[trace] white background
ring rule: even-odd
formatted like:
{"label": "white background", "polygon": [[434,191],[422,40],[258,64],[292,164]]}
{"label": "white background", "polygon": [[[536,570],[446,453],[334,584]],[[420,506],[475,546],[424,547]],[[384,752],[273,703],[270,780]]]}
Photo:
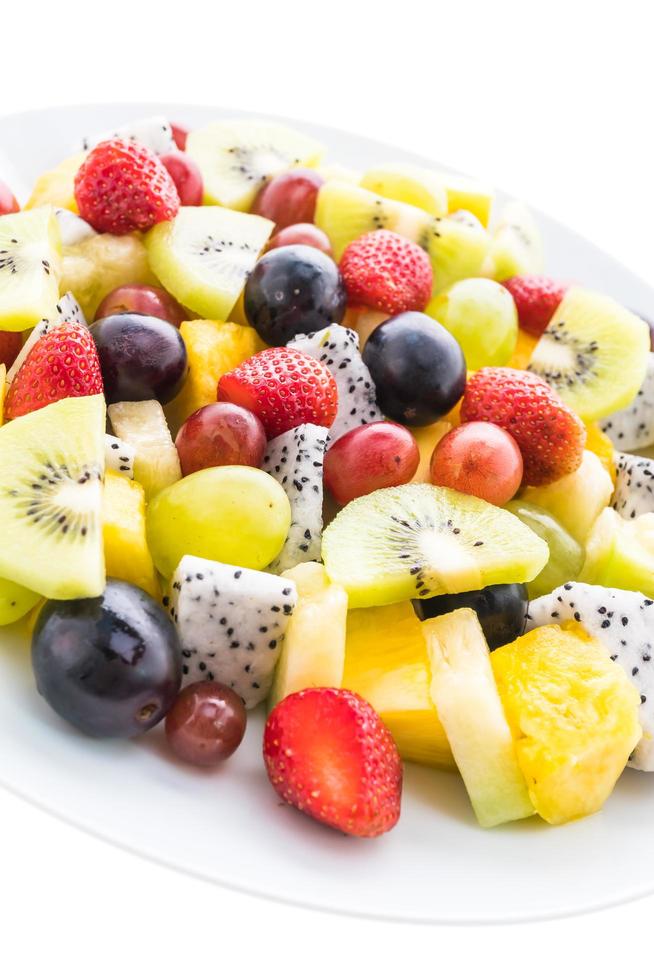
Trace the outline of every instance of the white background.
{"label": "white background", "polygon": [[[120,101],[202,102],[314,120],[399,144],[500,185],[584,233],[646,278],[654,278],[654,175],[652,34],[645,2],[581,2],[426,0],[322,2],[185,0],[181,2],[15,2],[2,4],[0,113],[55,104]],[[410,976],[588,977],[652,972],[648,927],[654,913],[654,898],[618,909],[566,921],[511,927],[462,929],[390,925],[302,911],[231,893],[158,867],[92,839],[0,791],[0,975],[10,980],[27,978],[184,977],[195,980],[227,974],[301,977]]]}

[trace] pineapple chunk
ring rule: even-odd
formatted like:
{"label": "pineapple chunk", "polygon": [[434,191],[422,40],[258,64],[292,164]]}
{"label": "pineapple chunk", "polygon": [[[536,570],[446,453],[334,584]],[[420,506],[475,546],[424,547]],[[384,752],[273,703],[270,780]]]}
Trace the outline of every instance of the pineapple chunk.
{"label": "pineapple chunk", "polygon": [[232,370],[245,360],[263,348],[255,331],[250,327],[227,322],[208,320],[191,320],[181,324],[180,331],[186,345],[189,368],[188,375],[183,388],[173,401],[166,406],[166,415],[172,432],[176,433],[187,418],[196,410],[217,400],[217,384],[222,375]]}
{"label": "pineapple chunk", "polygon": [[146,249],[140,236],[135,233],[119,236],[104,234],[93,235],[74,245],[64,247],[61,292],[72,292],[90,323],[94,319],[97,308],[106,295],[119,286],[135,283],[158,286],[157,280],[150,271]]}
{"label": "pineapple chunk", "polygon": [[584,545],[594,523],[604,509],[609,505],[613,490],[613,483],[605,467],[596,455],[588,450],[584,450],[582,463],[576,471],[546,486],[525,488],[520,494],[520,499],[536,504],[551,513],[579,543]]}
{"label": "pineapple chunk", "polygon": [[498,689],[515,739],[518,760],[526,779],[531,799],[538,813],[551,824],[559,824],[590,814],[602,808],[642,734],[638,721],[639,695],[621,667],[613,662],[604,646],[575,625],[570,630],[551,625],[538,628],[491,653],[491,663]]}
{"label": "pineapple chunk", "polygon": [[532,353],[539,339],[520,329],[519,328],[517,341],[512,356],[507,365],[509,367],[525,371],[531,360]]}
{"label": "pineapple chunk", "polygon": [[488,647],[475,612],[467,607],[422,623],[432,672],[431,695],[444,727],[479,823],[485,828],[531,816],[534,812],[525,781],[518,764],[514,743],[495,684],[490,664]]}
{"label": "pineapple chunk", "polygon": [[390,164],[376,167],[366,172],[360,180],[360,185],[375,194],[417,207],[434,216],[442,217],[455,208],[448,207],[448,195],[441,175],[424,168],[408,164]]}
{"label": "pineapple chunk", "polygon": [[152,400],[139,402],[118,402],[107,407],[108,414],[115,435],[129,443],[135,451],[134,470],[134,477],[143,487],[147,501],[155,496],[159,491],[181,479],[181,470],[178,453],[172,441],[163,411],[159,402]]}
{"label": "pineapple chunk", "polygon": [[146,540],[145,525],[145,495],[142,487],[136,482],[111,471],[106,471],[103,504],[103,536],[106,571],[107,575],[129,582],[143,589],[158,600],[161,595],[158,581]]}
{"label": "pineapple chunk", "polygon": [[616,482],[617,474],[615,462],[615,449],[609,437],[604,433],[596,422],[587,422],[585,426],[587,435],[586,442],[586,449],[592,452],[597,456],[609,475],[614,486]]}
{"label": "pineapple chunk", "polygon": [[49,204],[78,213],[78,210],[74,192],[74,178],[85,158],[87,153],[80,153],[66,159],[55,168],[42,174],[36,181],[30,197],[26,204],[24,209],[30,209]]}
{"label": "pineapple chunk", "polygon": [[452,426],[449,421],[442,419],[428,426],[417,427],[410,430],[415,439],[419,449],[420,461],[411,483],[430,483],[430,466],[431,458],[435,448],[444,436],[451,430]]}
{"label": "pineapple chunk", "polygon": [[283,576],[296,583],[298,591],[298,602],[288,625],[269,698],[270,709],[289,694],[311,687],[340,687],[342,683],[345,649],[347,606],[347,594],[341,586],[330,583],[323,566],[315,562],[307,562],[285,572]]}
{"label": "pineapple chunk", "polygon": [[409,601],[382,607],[350,610],[347,619],[346,654],[342,686],[359,694],[373,706],[392,733],[403,759],[451,770],[455,765],[448,741],[429,693],[431,680],[426,646],[419,621]]}

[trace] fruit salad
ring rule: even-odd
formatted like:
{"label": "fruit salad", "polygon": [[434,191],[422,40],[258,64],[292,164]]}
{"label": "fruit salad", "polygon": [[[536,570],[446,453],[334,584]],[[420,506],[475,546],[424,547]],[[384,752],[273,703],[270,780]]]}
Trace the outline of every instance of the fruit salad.
{"label": "fruit salad", "polygon": [[385,162],[358,174],[331,160],[316,139],[273,122],[229,119],[191,130],[158,116],[85,136],[58,167],[43,173],[25,202],[0,183],[0,625],[29,640],[35,687],[50,709],[70,724],[70,737],[138,739],[161,722],[173,764],[219,771],[244,740],[250,712],[266,715],[259,774],[288,806],[282,820],[312,819],[362,839],[389,832],[399,821],[405,764],[457,771],[481,828],[530,818],[557,825],[601,810],[626,766],[654,772],[654,363],[648,322],[610,297],[546,274],[538,226],[522,203],[496,201],[491,188],[438,170]]}

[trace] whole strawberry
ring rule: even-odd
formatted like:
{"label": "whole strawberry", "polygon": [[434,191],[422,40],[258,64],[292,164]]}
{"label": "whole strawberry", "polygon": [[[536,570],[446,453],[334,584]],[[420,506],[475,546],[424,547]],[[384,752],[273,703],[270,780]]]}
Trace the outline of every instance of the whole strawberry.
{"label": "whole strawberry", "polygon": [[65,398],[99,394],[103,392],[103,386],[98,355],[91,335],[87,328],[77,323],[64,323],[50,331],[40,338],[30,351],[9,388],[5,403],[5,418],[13,419]]}
{"label": "whole strawberry", "polygon": [[306,422],[330,427],[336,416],[338,405],[338,390],[334,378],[327,368],[314,358],[298,350],[283,347],[268,349],[249,358],[232,371],[222,376],[218,385],[218,400],[236,404],[248,409],[260,418],[269,439]]}
{"label": "whole strawberry", "polygon": [[530,372],[501,367],[481,369],[471,376],[467,383],[461,407],[462,422],[477,421],[491,422],[507,430],[518,444],[523,458],[524,469],[523,482],[532,486],[546,485],[576,470],[581,462],[586,436],[585,428],[576,413],[566,405],[549,385]]}
{"label": "whole strawberry", "polygon": [[417,245],[400,235],[387,230],[378,230],[363,235],[349,244],[341,257],[340,264],[350,306],[363,306],[394,315],[403,312],[424,310],[431,297],[433,280],[432,266],[426,252]]}
{"label": "whole strawberry", "polygon": [[348,834],[361,837],[375,837],[393,828],[399,819],[402,782],[402,763],[392,736],[373,708],[363,699],[350,691],[330,688],[312,688],[289,695],[274,708],[269,717],[264,732],[263,754],[268,776],[275,790],[284,801],[319,821]]}
{"label": "whole strawberry", "polygon": [[558,306],[561,302],[566,291],[567,286],[547,276],[534,274],[532,275],[518,275],[504,281],[503,285],[512,295],[516,305],[520,327],[532,335],[538,337],[543,333]]}
{"label": "whole strawberry", "polygon": [[180,205],[179,195],[172,177],[160,159],[151,151],[135,141],[116,138],[98,144],[86,157],[75,177],[75,197],[81,217],[88,222],[98,231],[119,235],[139,230],[144,231],[163,221],[173,218],[178,212]]}

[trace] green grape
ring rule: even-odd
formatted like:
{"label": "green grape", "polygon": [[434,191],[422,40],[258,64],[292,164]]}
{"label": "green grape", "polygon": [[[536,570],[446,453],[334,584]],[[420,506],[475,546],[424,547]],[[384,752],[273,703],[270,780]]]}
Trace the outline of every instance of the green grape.
{"label": "green grape", "polygon": [[584,549],[549,512],[535,504],[516,499],[506,504],[505,508],[519,518],[547,543],[550,553],[549,561],[536,578],[527,584],[529,600],[548,593],[568,581],[575,580],[583,565],[585,557]]}
{"label": "green grape", "polygon": [[189,555],[260,570],[269,565],[283,547],[290,527],[291,515],[289,500],[281,487],[270,475],[252,467],[235,465],[214,467],[197,471],[161,491],[149,504],[147,516],[147,539],[155,565],[163,576],[170,577],[183,556]]}
{"label": "green grape", "polygon": [[468,369],[475,370],[485,366],[503,366],[509,361],[516,345],[518,334],[518,317],[513,297],[502,285],[489,279],[471,278],[459,281],[432,299],[425,312],[443,325],[459,341],[464,353]]}

